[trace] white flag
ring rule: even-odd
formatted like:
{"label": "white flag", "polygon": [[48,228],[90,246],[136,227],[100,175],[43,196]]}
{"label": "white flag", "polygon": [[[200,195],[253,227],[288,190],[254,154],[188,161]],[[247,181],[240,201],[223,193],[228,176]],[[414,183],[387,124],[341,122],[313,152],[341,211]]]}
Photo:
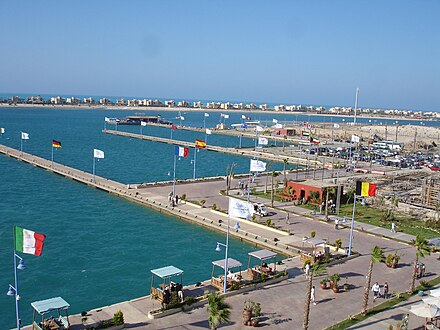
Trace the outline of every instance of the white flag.
{"label": "white flag", "polygon": [[251,203],[230,197],[229,200],[229,205],[228,212],[229,216],[234,217],[236,217],[248,219],[250,218],[253,212],[253,206]]}
{"label": "white flag", "polygon": [[228,113],[227,115],[226,113],[224,116],[225,119],[228,119],[229,117]]}
{"label": "white flag", "polygon": [[0,128],[0,134],[1,134],[5,133],[5,129],[4,128]]}
{"label": "white flag", "polygon": [[334,128],[340,128],[340,125],[336,123],[334,124]]}
{"label": "white flag", "polygon": [[141,126],[147,126],[147,122],[141,121]]}
{"label": "white flag", "polygon": [[209,117],[209,113],[204,113],[205,118],[206,117]]}
{"label": "white flag", "polygon": [[274,124],[278,123],[278,120],[277,119],[273,119],[273,123],[276,123]]}
{"label": "white flag", "polygon": [[245,115],[241,115],[242,120],[243,119],[246,119],[246,116]]}
{"label": "white flag", "polygon": [[105,122],[109,122],[110,120],[110,118],[106,117],[105,118]]}
{"label": "white flag", "polygon": [[185,120],[185,117],[184,116],[180,116],[180,120]]}
{"label": "white flag", "polygon": [[94,157],[97,158],[102,158],[100,159],[104,158],[104,152],[100,150],[96,149],[94,149]]}
{"label": "white flag", "polygon": [[266,170],[266,163],[258,160],[251,159],[250,162],[250,172],[262,172]]}
{"label": "white flag", "polygon": [[268,145],[268,139],[264,137],[259,137],[258,140],[258,144],[263,145]]}
{"label": "white flag", "polygon": [[283,128],[283,125],[281,124],[277,124],[276,123],[275,128],[279,129]]}
{"label": "white flag", "polygon": [[29,138],[29,134],[24,132],[21,132],[21,139],[24,140],[28,140]]}
{"label": "white flag", "polygon": [[255,127],[257,132],[262,132],[263,130],[263,128],[262,127],[257,125],[256,127]]}
{"label": "white flag", "polygon": [[360,142],[360,137],[355,135],[352,135],[351,140],[351,142],[358,143]]}
{"label": "white flag", "polygon": [[212,134],[212,130],[208,129],[206,129],[206,133],[207,135],[211,135]]}

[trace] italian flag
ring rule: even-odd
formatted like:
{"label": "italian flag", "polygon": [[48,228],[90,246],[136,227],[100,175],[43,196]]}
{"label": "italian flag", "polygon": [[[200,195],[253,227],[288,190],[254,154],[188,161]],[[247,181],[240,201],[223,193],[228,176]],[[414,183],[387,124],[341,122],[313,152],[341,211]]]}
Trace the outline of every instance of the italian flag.
{"label": "italian flag", "polygon": [[42,234],[29,230],[16,226],[14,226],[15,249],[16,251],[28,254],[32,254],[37,256],[41,256],[43,247],[43,243],[46,236]]}

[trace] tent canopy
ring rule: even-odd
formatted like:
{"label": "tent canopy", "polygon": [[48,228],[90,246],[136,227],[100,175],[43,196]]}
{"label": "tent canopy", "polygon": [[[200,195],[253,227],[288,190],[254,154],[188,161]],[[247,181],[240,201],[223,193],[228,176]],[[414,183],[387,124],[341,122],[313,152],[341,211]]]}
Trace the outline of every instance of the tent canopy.
{"label": "tent canopy", "polygon": [[326,240],[315,238],[308,238],[304,240],[303,239],[303,243],[308,243],[314,246],[320,245],[321,244],[325,244],[327,243]]}
{"label": "tent canopy", "polygon": [[[242,263],[234,259],[230,258],[228,258],[228,269],[232,268],[241,267],[242,265]],[[225,259],[221,259],[223,260],[213,261],[212,264],[214,265],[222,268],[225,269]]]}
{"label": "tent canopy", "polygon": [[184,273],[183,271],[173,266],[166,266],[168,267],[164,267],[152,270],[151,271],[153,274],[163,279],[166,279],[171,277],[180,275]]}
{"label": "tent canopy", "polygon": [[63,309],[65,310],[69,308],[70,306],[63,298],[59,297],[54,297],[56,298],[52,298],[44,300],[33,302],[32,301],[31,305],[34,309],[36,311],[41,315],[42,315],[53,310]]}
{"label": "tent canopy", "polygon": [[262,249],[264,250],[253,251],[255,252],[249,252],[248,255],[256,258],[262,260],[264,260],[276,257],[277,255],[277,253],[268,250]]}

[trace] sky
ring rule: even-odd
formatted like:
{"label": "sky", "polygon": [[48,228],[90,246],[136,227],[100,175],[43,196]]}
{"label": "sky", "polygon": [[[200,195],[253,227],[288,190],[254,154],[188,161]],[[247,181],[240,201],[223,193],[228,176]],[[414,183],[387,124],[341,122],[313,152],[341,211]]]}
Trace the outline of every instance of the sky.
{"label": "sky", "polygon": [[354,106],[356,88],[360,88],[359,107],[367,107],[440,111],[440,0],[416,0],[299,1],[227,0],[218,1],[202,0],[121,0],[29,1],[1,0],[0,7],[0,93],[129,96],[182,99],[223,100],[264,103]]}

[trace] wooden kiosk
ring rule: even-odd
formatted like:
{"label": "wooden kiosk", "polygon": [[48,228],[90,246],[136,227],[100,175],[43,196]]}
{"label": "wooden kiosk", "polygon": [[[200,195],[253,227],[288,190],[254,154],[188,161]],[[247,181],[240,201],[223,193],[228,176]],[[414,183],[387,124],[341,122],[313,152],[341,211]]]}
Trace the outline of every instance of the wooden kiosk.
{"label": "wooden kiosk", "polygon": [[[249,258],[248,259],[248,265],[247,274],[249,279],[254,280],[260,279],[262,274],[264,274],[268,276],[276,274],[276,260],[277,254],[271,251],[263,249],[264,250],[260,250],[248,253]],[[251,267],[251,261],[252,257],[259,260],[259,264]],[[273,259],[273,269],[267,265],[267,261],[272,261]]]}
{"label": "wooden kiosk", "polygon": [[323,258],[327,249],[326,248],[327,241],[323,239],[313,238],[307,238],[303,240],[301,256],[300,257],[301,263],[304,265],[306,261],[310,261],[310,265],[312,265],[316,262]]}
{"label": "wooden kiosk", "polygon": [[[33,309],[33,317],[32,330],[42,330],[44,329],[57,330],[69,329],[70,327],[68,309],[70,306],[62,297],[57,297],[53,298],[34,302],[30,303]],[[37,312],[41,317],[41,322],[36,321],[36,316]],[[65,316],[60,315],[63,310],[65,312]],[[50,315],[50,317],[46,317],[46,313]]]}
{"label": "wooden kiosk", "polygon": [[[165,297],[167,293],[166,291],[171,289],[172,284],[177,284],[170,280],[174,277],[180,277],[180,281],[178,283],[179,286],[182,287],[182,279],[183,271],[173,266],[168,266],[160,268],[151,270],[152,276],[150,293],[152,299],[156,298],[159,302],[163,303]],[[156,288],[154,284],[154,280],[156,276],[160,278],[164,282],[159,283]],[[171,294],[171,291],[168,292]]]}
{"label": "wooden kiosk", "polygon": [[[224,277],[225,263],[225,259],[221,259],[223,260],[213,261],[212,263],[213,267],[212,268],[211,281],[211,285],[216,288],[220,290],[224,290]],[[228,258],[228,269],[239,268],[240,275],[241,277],[241,271],[242,263],[234,259],[230,258]],[[216,267],[223,269],[223,274],[218,276],[220,277],[215,277],[215,271]],[[231,286],[233,281],[228,278],[227,279],[227,288]]]}

